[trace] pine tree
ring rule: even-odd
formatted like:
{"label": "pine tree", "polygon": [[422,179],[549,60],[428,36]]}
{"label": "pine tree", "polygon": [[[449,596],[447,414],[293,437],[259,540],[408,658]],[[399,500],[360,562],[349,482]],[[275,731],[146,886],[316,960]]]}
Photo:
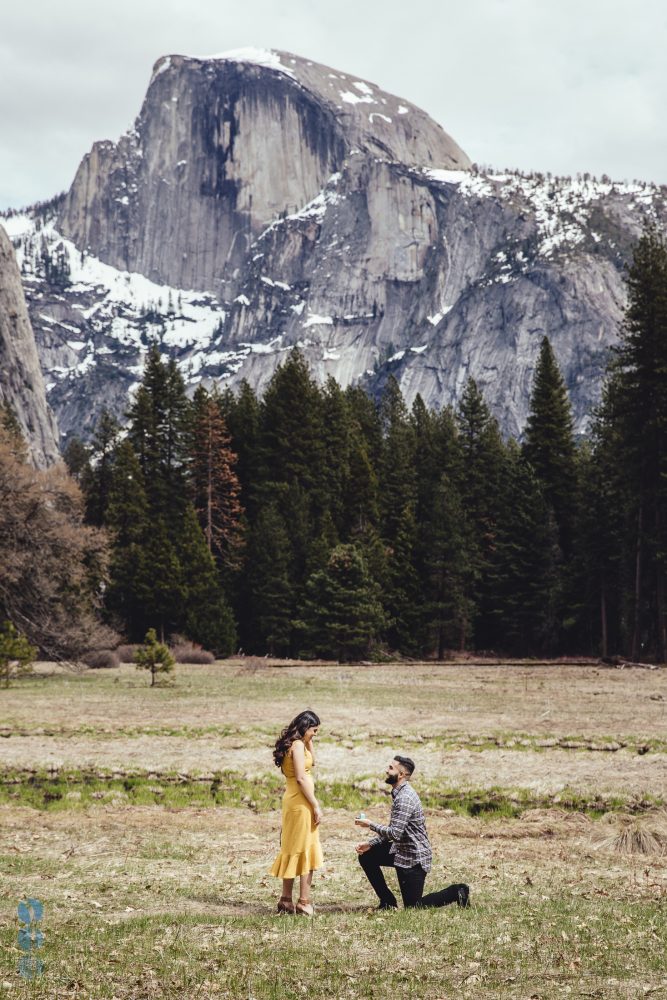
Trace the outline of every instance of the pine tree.
{"label": "pine tree", "polygon": [[322,392],[322,425],[324,449],[324,484],[327,512],[338,534],[343,533],[349,527],[346,522],[346,490],[355,486],[351,481],[350,459],[351,455],[353,426],[345,395],[336,381],[329,376]]}
{"label": "pine tree", "polygon": [[144,478],[152,516],[165,518],[171,531],[182,517],[186,499],[185,480],[188,404],[183,380],[173,359],[163,364],[157,345],[152,345],[147,355],[143,379],[128,413],[129,423],[129,438],[138,456]]}
{"label": "pine tree", "polygon": [[176,549],[171,541],[165,520],[159,517],[152,522],[150,531],[142,548],[142,557],[135,586],[136,597],[144,622],[153,622],[157,629],[162,642],[166,635],[178,628],[183,618],[184,602],[184,586],[182,570]]}
{"label": "pine tree", "polygon": [[462,501],[470,529],[469,542],[470,571],[468,579],[471,590],[465,595],[469,607],[473,609],[473,635],[464,637],[466,645],[471,637],[476,648],[489,648],[493,633],[491,618],[491,573],[497,542],[501,514],[500,497],[505,451],[497,423],[491,414],[475,381],[469,378],[465,386],[456,416],[459,433],[458,439],[461,450],[461,474],[459,486]]}
{"label": "pine tree", "polygon": [[[591,444],[579,449],[581,498],[577,548],[573,568],[578,583],[577,592],[583,607],[579,637],[587,652],[606,658],[627,648],[627,618],[622,590],[623,566],[627,560],[626,513],[628,506],[623,464],[618,458],[613,425],[600,418],[605,408],[605,402],[593,424]],[[603,397],[609,396],[605,389]]]}
{"label": "pine tree", "polygon": [[503,515],[499,522],[495,552],[491,568],[490,595],[491,615],[496,621],[495,646],[504,652],[516,655],[553,655],[556,651],[562,583],[560,568],[561,552],[558,541],[558,531],[552,509],[543,494],[541,485],[532,467],[525,460],[513,441],[507,452],[502,485]]}
{"label": "pine tree", "polygon": [[304,626],[304,642],[311,655],[333,658],[343,662],[368,656],[384,625],[384,615],[376,588],[369,576],[361,554],[354,545],[339,545],[332,552],[325,569],[316,571],[308,581],[302,611]]}
{"label": "pine tree", "polygon": [[424,641],[422,606],[422,589],[417,569],[418,549],[418,534],[415,516],[415,503],[407,503],[397,520],[394,538],[387,542],[387,564],[382,599],[388,620],[386,635],[390,647],[408,655],[417,656],[422,652]]}
{"label": "pine tree", "polygon": [[135,653],[134,659],[137,669],[146,669],[151,671],[151,687],[155,686],[157,673],[171,673],[176,662],[165,644],[158,642],[155,629],[151,628],[147,632],[143,644]]}
{"label": "pine tree", "polygon": [[347,472],[343,485],[343,513],[341,535],[344,539],[351,540],[354,533],[363,532],[369,527],[379,524],[379,489],[378,480],[373,461],[369,453],[368,444],[357,423],[352,423]]}
{"label": "pine tree", "polygon": [[86,497],[86,517],[89,523],[97,525],[104,525],[106,516],[113,476],[113,456],[120,432],[120,424],[107,410],[103,410],[97,423],[93,437],[88,460],[81,473],[81,485]]}
{"label": "pine tree", "polygon": [[474,592],[473,570],[470,555],[470,529],[455,480],[451,475],[443,473],[434,491],[428,518],[424,525],[423,581],[424,593],[422,612],[427,648],[435,648],[438,660],[444,659],[446,647],[465,650],[466,640],[470,633],[475,608],[471,596]]}
{"label": "pine tree", "polygon": [[[380,411],[374,400],[359,386],[348,386],[345,391],[345,395],[352,421],[358,429],[362,439],[365,443],[368,456],[376,462],[380,461],[383,431]],[[378,472],[377,466],[374,471]]]}
{"label": "pine tree", "polygon": [[210,552],[193,507],[188,503],[185,512],[182,529],[179,535],[177,553],[181,570],[180,577],[182,591],[181,622],[188,637],[223,658],[235,650],[236,632],[232,615],[226,600],[214,559]]}
{"label": "pine tree", "polygon": [[209,550],[216,558],[220,567],[229,572],[239,569],[243,544],[242,509],[240,502],[240,484],[234,469],[236,457],[230,446],[230,439],[221,410],[219,398],[210,395],[203,387],[199,387],[193,396],[190,435],[189,472],[191,495]]}
{"label": "pine tree", "polygon": [[112,551],[110,563],[110,578],[105,597],[106,608],[121,618],[130,637],[137,638],[144,633],[146,626],[146,616],[142,607],[142,588],[145,575],[145,557],[144,550],[150,530],[147,499],[141,469],[136,455],[129,441],[125,439],[117,446],[113,467],[113,480],[109,496],[106,519],[112,542]]}
{"label": "pine tree", "polygon": [[605,400],[599,421],[608,428],[602,435],[608,453],[624,472],[616,499],[624,514],[627,551],[623,586],[625,602],[628,608],[629,650],[632,659],[650,655],[663,662],[667,657],[667,580],[667,306],[667,249],[663,239],[653,228],[647,228],[637,245],[628,275],[628,302],[619,345],[610,370]]}
{"label": "pine tree", "polygon": [[247,381],[243,379],[236,396],[229,390],[222,394],[219,401],[222,414],[231,436],[231,447],[237,456],[236,469],[241,487],[240,503],[252,521],[254,514],[254,496],[260,481],[259,461],[260,417],[260,405],[256,396]]}
{"label": "pine tree", "polygon": [[301,353],[294,349],[286,362],[277,369],[268,386],[261,404],[261,436],[259,444],[263,490],[272,490],[271,484],[283,483],[297,486],[307,495],[310,508],[317,518],[326,508],[326,456],[322,418],[321,393],[310,372]]}
{"label": "pine tree", "polygon": [[420,592],[417,568],[418,544],[415,514],[417,494],[415,467],[415,434],[398,383],[391,375],[387,382],[380,404],[380,417],[383,434],[379,466],[379,499],[381,532],[387,548],[387,569],[382,597],[388,620],[387,638],[391,646],[404,652],[417,653],[422,636],[418,633]]}
{"label": "pine tree", "polygon": [[381,516],[384,536],[390,543],[394,541],[400,528],[406,509],[416,503],[415,437],[400,388],[394,377],[389,376],[380,405],[380,415],[383,432],[381,452],[379,484]]}
{"label": "pine tree", "polygon": [[63,453],[63,459],[67,468],[69,473],[76,482],[80,484],[83,478],[91,475],[89,460],[90,457],[89,450],[78,437],[74,436],[69,438],[68,443]]}
{"label": "pine tree", "polygon": [[534,378],[529,417],[527,422],[523,452],[525,458],[533,468],[547,500],[552,506],[558,527],[561,548],[566,559],[571,556],[573,549],[577,499],[576,456],[571,409],[565,385],[548,338],[545,336],[542,341]]}
{"label": "pine tree", "polygon": [[247,566],[240,618],[244,626],[242,639],[246,649],[256,653],[268,652],[272,655],[287,655],[290,650],[295,589],[292,573],[292,555],[290,541],[284,519],[275,501],[270,501],[260,510],[249,540]]}

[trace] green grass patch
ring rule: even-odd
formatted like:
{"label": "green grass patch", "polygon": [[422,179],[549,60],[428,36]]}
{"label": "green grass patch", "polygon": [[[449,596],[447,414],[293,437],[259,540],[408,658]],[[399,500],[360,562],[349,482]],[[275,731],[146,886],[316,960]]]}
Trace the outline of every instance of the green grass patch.
{"label": "green grass patch", "polygon": [[[173,808],[225,806],[262,812],[280,808],[284,784],[280,775],[246,777],[232,771],[219,772],[204,780],[172,773],[157,775],[136,774],[119,778],[110,773],[62,770],[56,773],[45,771],[35,773],[5,772],[0,776],[0,804],[11,803],[49,811],[84,809],[102,805],[157,805]],[[421,785],[420,798],[425,808],[450,810],[461,815],[484,818],[516,818],[526,809],[557,807],[564,810],[583,813],[595,818],[609,812],[640,812],[665,806],[663,800],[656,796],[644,796],[640,799],[620,795],[603,797],[566,789],[554,795],[541,795],[525,789],[509,790],[504,788],[466,789]],[[323,807],[352,811],[388,805],[387,792],[362,787],[368,780],[350,780],[318,783],[318,797]]]}

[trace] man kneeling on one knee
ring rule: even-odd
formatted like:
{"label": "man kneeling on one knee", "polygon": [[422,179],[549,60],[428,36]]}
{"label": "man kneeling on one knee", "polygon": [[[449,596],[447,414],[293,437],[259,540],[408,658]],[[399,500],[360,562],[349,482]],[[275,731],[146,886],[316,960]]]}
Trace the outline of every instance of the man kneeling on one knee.
{"label": "man kneeling on one knee", "polygon": [[415,768],[414,762],[409,758],[396,755],[388,765],[385,781],[392,786],[392,805],[389,823],[386,827],[360,818],[355,821],[357,826],[368,828],[377,835],[369,841],[358,844],[356,848],[361,866],[380,901],[378,909],[397,909],[397,900],[385,881],[382,867],[395,867],[404,906],[421,908],[440,907],[456,902],[459,906],[468,906],[469,888],[464,883],[454,884],[442,890],[423,895],[424,882],[432,862],[432,853],[420,799],[409,782]]}

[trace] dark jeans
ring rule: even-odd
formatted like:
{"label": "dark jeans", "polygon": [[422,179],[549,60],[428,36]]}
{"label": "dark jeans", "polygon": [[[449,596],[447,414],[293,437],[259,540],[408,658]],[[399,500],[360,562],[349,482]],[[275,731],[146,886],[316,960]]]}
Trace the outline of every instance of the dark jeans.
{"label": "dark jeans", "polygon": [[390,854],[388,843],[374,846],[358,856],[359,862],[381,903],[388,906],[397,906],[396,898],[386,883],[381,867],[395,867],[404,906],[408,908],[424,908],[441,907],[458,901],[459,884],[452,885],[442,890],[423,895],[423,891],[426,873],[419,864],[409,868],[395,866],[394,856]]}

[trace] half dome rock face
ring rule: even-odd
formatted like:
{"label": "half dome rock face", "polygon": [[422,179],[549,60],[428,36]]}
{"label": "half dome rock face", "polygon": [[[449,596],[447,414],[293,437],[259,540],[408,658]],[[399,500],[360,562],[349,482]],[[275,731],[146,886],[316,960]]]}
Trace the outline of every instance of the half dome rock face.
{"label": "half dome rock face", "polygon": [[362,80],[286,53],[246,50],[210,58],[167,56],[157,61],[144,103],[134,128],[116,143],[98,142],[84,159],[58,216],[58,230],[81,248],[119,269],[138,272],[154,281],[182,288],[208,290],[224,299],[233,288],[251,244],[277,217],[297,213],[310,203],[353,154],[423,167],[468,169],[470,162],[453,140],[424,112]]}
{"label": "half dome rock face", "polygon": [[10,404],[28,444],[30,455],[37,466],[44,466],[58,459],[57,430],[53,415],[47,404],[45,389],[32,330],[28,316],[20,275],[11,242],[4,228],[0,224],[0,403]]}

